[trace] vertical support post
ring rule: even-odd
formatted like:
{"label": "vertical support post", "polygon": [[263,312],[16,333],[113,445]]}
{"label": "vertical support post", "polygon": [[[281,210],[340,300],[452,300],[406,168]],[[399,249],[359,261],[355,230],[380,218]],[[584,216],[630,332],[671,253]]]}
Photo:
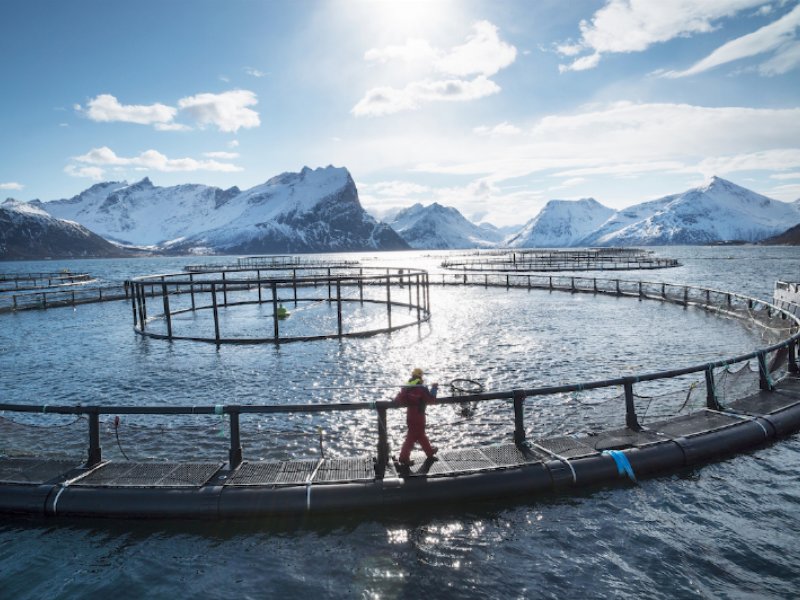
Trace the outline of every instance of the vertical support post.
{"label": "vertical support post", "polygon": [[240,423],[239,419],[240,415],[239,411],[237,407],[228,407],[228,412],[230,419],[230,436],[229,465],[230,469],[235,469],[242,463],[243,457],[240,436]]}
{"label": "vertical support post", "polygon": [[618,278],[616,281],[615,279],[616,289],[616,293],[617,295],[621,295],[620,288],[620,282]]}
{"label": "vertical support post", "polygon": [[390,451],[388,439],[387,418],[387,406],[377,406],[378,416],[378,435],[377,458],[375,469],[376,479],[383,479],[388,462]]}
{"label": "vertical support post", "polygon": [[359,268],[359,278],[358,282],[359,292],[360,304],[363,305],[364,298],[363,291],[363,268]]}
{"label": "vertical support post", "polygon": [[640,280],[638,283],[638,297],[640,300],[644,297],[643,294],[643,290],[642,283]]}
{"label": "vertical support post", "polygon": [[292,273],[292,279],[293,295],[294,307],[296,308],[298,304],[297,287],[296,268],[293,268]]}
{"label": "vertical support post", "polygon": [[172,329],[170,309],[168,292],[167,288],[167,284],[162,280],[162,293],[164,312],[165,317],[167,326],[167,335],[168,339],[172,339]]}
{"label": "vertical support post", "polygon": [[262,289],[260,271],[259,269],[256,270],[257,278],[257,288],[258,300],[259,306],[262,302]]}
{"label": "vertical support post", "polygon": [[216,284],[212,282],[211,285],[211,289],[212,303],[214,323],[215,333],[215,341],[218,346],[220,342],[220,332],[219,325],[218,308],[216,292]]}
{"label": "vertical support post", "polygon": [[765,352],[761,351],[757,355],[759,367],[759,386],[761,390],[767,391],[771,391],[775,388],[770,379],[767,365]]}
{"label": "vertical support post", "polygon": [[279,327],[278,312],[277,289],[277,284],[273,281],[271,284],[272,299],[273,309],[273,316],[274,336],[276,343],[279,338]]}
{"label": "vertical support post", "polygon": [[723,410],[716,396],[716,392],[713,368],[709,365],[705,368],[705,380],[706,384],[707,400],[706,404],[708,409],[715,410]]}
{"label": "vertical support post", "polygon": [[517,446],[522,445],[526,439],[526,435],[524,423],[524,407],[525,395],[522,390],[515,390],[513,393],[514,417],[515,426],[514,433],[514,441]]}
{"label": "vertical support post", "polygon": [[387,310],[388,328],[391,329],[392,327],[392,322],[391,299],[391,295],[390,280],[387,274],[386,283],[387,305]]}
{"label": "vertical support post", "polygon": [[343,332],[342,323],[342,311],[341,288],[341,280],[337,277],[336,286],[337,315],[337,327],[338,337],[342,337]]}
{"label": "vertical support post", "polygon": [[332,299],[331,276],[331,269],[329,266],[327,269],[327,277],[328,297],[328,301],[329,303]]}
{"label": "vertical support post", "polygon": [[417,273],[415,277],[416,297],[416,302],[417,322],[419,323],[421,319],[420,293],[420,277]]}
{"label": "vertical support post", "polygon": [[635,409],[634,398],[632,387],[632,381],[626,381],[624,384],[625,402],[626,408],[626,426],[633,431],[642,431],[642,428],[638,421]]}
{"label": "vertical support post", "polygon": [[138,285],[137,288],[139,296],[138,304],[139,308],[141,331],[144,332],[146,324],[147,317],[146,308],[146,295],[144,285]]}
{"label": "vertical support post", "polygon": [[224,270],[222,273],[223,296],[223,307],[227,307],[228,303],[227,296],[227,289],[226,274]]}
{"label": "vertical support post", "polygon": [[192,312],[196,310],[195,298],[194,289],[194,274],[190,274],[189,278],[190,282],[190,288],[191,306]]}
{"label": "vertical support post", "polygon": [[88,456],[86,466],[88,468],[94,467],[102,461],[99,434],[99,410],[95,407],[88,409],[89,431],[89,441]]}
{"label": "vertical support post", "polygon": [[688,287],[684,287],[683,302],[684,307],[688,306]]}
{"label": "vertical support post", "polygon": [[138,324],[137,311],[136,300],[135,295],[131,294],[132,309],[133,315],[133,326],[135,330]]}

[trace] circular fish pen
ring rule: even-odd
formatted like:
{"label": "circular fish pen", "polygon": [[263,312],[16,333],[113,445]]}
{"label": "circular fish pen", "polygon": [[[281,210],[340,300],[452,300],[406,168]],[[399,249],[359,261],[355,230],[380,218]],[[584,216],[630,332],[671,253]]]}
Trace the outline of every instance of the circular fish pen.
{"label": "circular fish pen", "polygon": [[[88,429],[88,452],[85,462],[14,457],[0,460],[0,511],[25,514],[176,518],[219,518],[394,508],[412,504],[563,492],[641,478],[711,461],[762,445],[800,430],[800,377],[797,360],[800,319],[770,303],[724,291],[675,284],[566,277],[494,276],[491,288],[536,289],[652,300],[746,320],[770,332],[770,344],[744,354],[655,371],[640,371],[619,377],[538,386],[525,379],[515,389],[505,386],[485,391],[479,381],[461,378],[451,381],[451,396],[439,398],[436,403],[458,410],[465,402],[480,408],[494,405],[512,439],[484,445],[474,438],[478,423],[465,418],[467,443],[440,451],[437,462],[426,461],[409,473],[400,473],[391,460],[392,413],[401,408],[391,401],[288,404],[144,405],[0,405],[0,410],[27,414],[37,421],[59,416],[79,418]],[[219,435],[213,434],[226,454],[206,462],[189,462],[183,453],[168,461],[105,460],[101,446],[101,418],[114,415],[168,417],[183,415],[219,423]],[[373,453],[367,456],[327,456],[321,451],[314,459],[255,459],[245,436],[257,427],[256,418],[272,415],[290,422],[294,415],[347,415],[350,423],[360,413],[367,416]],[[609,392],[604,402],[611,420],[602,430],[576,436],[561,429],[535,434],[532,427],[544,404],[536,400],[594,391]],[[647,415],[651,402],[661,404],[669,397],[655,398],[655,384],[674,382],[677,390],[688,382],[692,378],[684,406],[695,388],[703,406],[687,414]],[[748,374],[750,361],[756,362],[757,389],[751,393],[725,397],[721,386],[731,367]],[[162,433],[150,442],[161,446],[166,436]],[[118,418],[114,418],[114,435],[118,435]],[[599,406],[577,402],[578,407]],[[646,399],[646,409],[636,405]]]}
{"label": "circular fish pen", "polygon": [[670,268],[680,266],[676,259],[654,257],[652,251],[627,248],[591,248],[570,250],[507,250],[487,255],[483,254],[477,257],[459,257],[443,261],[441,267],[448,269],[475,272],[530,272],[638,270]]}
{"label": "circular fish pen", "polygon": [[132,292],[131,299],[134,331],[141,335],[158,339],[199,341],[220,344],[270,344],[378,335],[424,323],[430,318],[428,273],[421,269],[295,265],[290,267],[244,267],[210,271],[143,276],[125,282]]}

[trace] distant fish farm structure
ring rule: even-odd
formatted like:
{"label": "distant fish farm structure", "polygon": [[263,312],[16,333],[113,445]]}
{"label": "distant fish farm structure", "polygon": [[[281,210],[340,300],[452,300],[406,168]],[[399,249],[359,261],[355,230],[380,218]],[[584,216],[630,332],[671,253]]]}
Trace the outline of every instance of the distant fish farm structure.
{"label": "distant fish farm structure", "polygon": [[585,249],[544,250],[538,249],[507,250],[482,253],[478,256],[449,258],[443,261],[441,265],[445,269],[477,272],[546,272],[569,271],[610,271],[656,269],[669,268],[681,266],[676,259],[655,257],[653,252],[630,248],[589,248]]}
{"label": "distant fish farm structure", "polygon": [[[503,497],[522,497],[569,492],[648,477],[712,461],[758,447],[800,430],[800,372],[797,352],[800,341],[800,320],[792,310],[732,292],[676,284],[549,276],[549,289],[573,293],[602,294],[690,306],[744,321],[770,332],[771,343],[751,352],[705,363],[602,380],[569,382],[559,386],[533,387],[522,382],[514,389],[484,391],[481,386],[453,385],[453,395],[437,399],[437,404],[478,405],[493,403],[498,414],[505,414],[514,439],[505,444],[479,444],[440,452],[438,458],[404,470],[391,459],[387,412],[402,409],[390,401],[276,405],[225,404],[194,406],[1,404],[4,428],[12,415],[24,420],[18,427],[69,415],[87,424],[86,459],[80,461],[42,457],[0,457],[0,512],[54,517],[233,518],[384,509]],[[427,273],[411,268],[380,273],[344,273],[332,272],[270,280],[211,277],[206,280],[162,276],[134,280],[133,322],[148,332],[145,298],[147,285],[160,292],[165,315],[175,314],[167,303],[179,289],[183,298],[206,296],[206,303],[240,286],[262,295],[259,300],[275,309],[277,300],[317,281],[319,302],[335,303],[345,283],[351,293],[363,288],[382,289],[381,310],[390,310],[398,301],[417,323],[428,313]],[[258,415],[319,415],[344,412],[374,414],[374,445],[366,456],[327,458],[323,452],[315,459],[249,460],[242,433]],[[119,444],[119,415],[143,415],[160,420],[180,415],[197,415],[223,422],[228,455],[203,463],[186,457],[165,461],[105,460],[101,448],[101,422],[112,423]],[[533,400],[605,389],[618,426],[588,435],[551,432],[536,438],[530,437],[525,415]],[[685,406],[696,389],[704,405],[697,411],[643,420],[634,400],[647,397],[648,384],[673,381],[678,389],[676,400]],[[753,376],[757,390],[735,395],[722,394],[725,380]],[[494,275],[497,284],[523,288],[529,285],[530,275]],[[417,301],[405,301],[409,289]],[[662,401],[651,395],[648,405]],[[401,299],[391,295],[402,288]]]}

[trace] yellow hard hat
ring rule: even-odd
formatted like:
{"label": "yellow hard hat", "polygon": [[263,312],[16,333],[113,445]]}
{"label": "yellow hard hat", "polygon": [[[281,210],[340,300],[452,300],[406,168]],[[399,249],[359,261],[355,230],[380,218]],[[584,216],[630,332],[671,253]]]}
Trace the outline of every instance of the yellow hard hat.
{"label": "yellow hard hat", "polygon": [[413,378],[421,378],[423,375],[423,370],[420,368],[414,368],[411,374]]}

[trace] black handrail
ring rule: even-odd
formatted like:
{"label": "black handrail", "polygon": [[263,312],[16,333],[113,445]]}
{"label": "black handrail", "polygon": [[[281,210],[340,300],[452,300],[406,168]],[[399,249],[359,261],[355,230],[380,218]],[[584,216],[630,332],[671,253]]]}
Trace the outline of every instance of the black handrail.
{"label": "black handrail", "polygon": [[[245,414],[318,413],[343,411],[376,410],[378,414],[378,459],[375,472],[382,478],[388,458],[388,446],[386,426],[386,410],[400,407],[391,401],[355,402],[328,404],[282,405],[149,406],[137,406],[27,405],[0,403],[0,410],[27,413],[89,415],[89,448],[87,466],[94,466],[102,460],[99,442],[99,418],[100,414],[147,415],[229,415],[231,422],[231,446],[229,456],[230,467],[235,468],[242,460],[242,451],[239,436],[239,415]],[[633,401],[633,385],[643,382],[671,378],[704,371],[707,390],[707,406],[717,411],[720,407],[714,391],[713,369],[755,359],[759,362],[760,387],[765,390],[773,389],[766,368],[766,354],[788,348],[789,371],[798,373],[797,352],[800,342],[800,330],[786,339],[766,347],[733,357],[675,369],[580,383],[437,398],[437,404],[451,404],[497,400],[512,400],[514,408],[515,442],[522,445],[525,441],[524,404],[527,398],[619,386],[623,386],[626,406],[626,426],[633,430],[641,430]],[[748,307],[759,304],[793,322],[795,327],[800,327],[800,319],[788,311],[765,302],[736,294],[701,288],[690,289],[724,294],[748,301]],[[691,286],[680,286],[687,290]]]}

